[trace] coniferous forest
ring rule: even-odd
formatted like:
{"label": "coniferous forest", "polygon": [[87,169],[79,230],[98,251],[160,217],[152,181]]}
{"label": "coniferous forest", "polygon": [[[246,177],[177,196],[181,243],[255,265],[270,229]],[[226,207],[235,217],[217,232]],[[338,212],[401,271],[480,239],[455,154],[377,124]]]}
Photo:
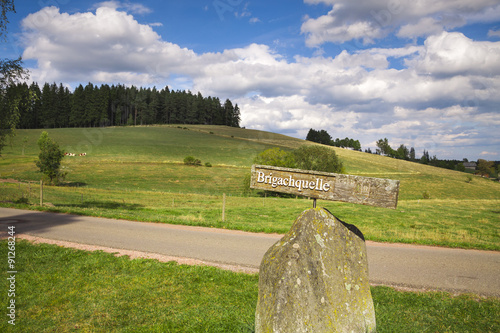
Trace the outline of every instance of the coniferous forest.
{"label": "coniferous forest", "polygon": [[24,129],[48,128],[86,127],[164,124],[194,124],[225,125],[239,128],[240,118],[240,111],[237,104],[233,106],[232,102],[228,99],[223,103],[216,97],[203,97],[200,93],[194,94],[190,91],[171,91],[167,86],[163,89],[129,87],[122,85],[103,85],[99,86],[89,83],[85,86],[80,85],[72,92],[61,84],[51,83],[46,83],[40,88],[38,84],[17,83],[9,85],[0,101],[0,112],[8,112],[8,108],[16,104],[19,120],[17,128]]}

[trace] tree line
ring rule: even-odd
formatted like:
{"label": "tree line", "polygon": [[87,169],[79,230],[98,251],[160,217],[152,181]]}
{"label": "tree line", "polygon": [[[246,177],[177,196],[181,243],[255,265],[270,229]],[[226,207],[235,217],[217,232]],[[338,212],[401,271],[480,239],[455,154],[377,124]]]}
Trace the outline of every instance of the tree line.
{"label": "tree line", "polygon": [[[461,171],[465,172],[466,170],[464,163],[469,161],[467,159],[459,160],[441,160],[435,156],[430,156],[429,151],[425,150],[420,158],[416,156],[416,152],[414,147],[408,147],[402,144],[397,149],[393,149],[389,143],[388,138],[380,139],[376,142],[377,149],[373,153],[370,148],[365,149],[365,153],[372,153],[428,165],[453,170]],[[352,149],[362,151],[359,140],[355,140],[347,137],[344,139],[338,139],[333,140],[330,134],[325,130],[316,130],[311,128],[306,136],[306,140],[326,145]],[[479,159],[477,163],[477,173],[487,175],[491,177],[497,177],[500,172],[500,162],[487,161]]]}
{"label": "tree line", "polygon": [[337,138],[333,141],[331,135],[327,131],[323,130],[315,130],[311,128],[306,136],[306,140],[322,144],[327,145],[345,148],[351,148],[355,150],[361,150],[361,145],[359,140],[355,140],[347,137],[344,139]]}
{"label": "tree line", "polygon": [[[465,172],[466,170],[464,163],[469,162],[465,157],[463,160],[441,160],[436,157],[436,155],[430,156],[429,152],[424,149],[422,156],[418,159],[415,155],[415,150],[413,147],[409,148],[402,144],[395,150],[390,145],[387,138],[379,139],[376,144],[378,148],[375,153],[391,157],[433,166],[453,170]],[[493,161],[487,161],[480,158],[477,162],[475,173],[491,177],[498,177],[499,169],[498,172],[495,166],[497,163]]]}
{"label": "tree line", "polygon": [[218,97],[205,97],[200,93],[194,94],[190,91],[170,90],[168,86],[158,91],[156,87],[150,88],[138,88],[134,86],[112,85],[104,84],[100,86],[89,83],[85,86],[80,85],[72,92],[61,84],[51,83],[45,83],[41,89],[37,83],[17,83],[13,82],[6,87],[0,97],[0,114],[14,114],[17,119],[17,128],[24,129],[48,128],[89,127],[164,124],[192,124],[225,125],[239,128],[240,120],[240,110],[237,104],[233,104],[228,98],[223,104]]}

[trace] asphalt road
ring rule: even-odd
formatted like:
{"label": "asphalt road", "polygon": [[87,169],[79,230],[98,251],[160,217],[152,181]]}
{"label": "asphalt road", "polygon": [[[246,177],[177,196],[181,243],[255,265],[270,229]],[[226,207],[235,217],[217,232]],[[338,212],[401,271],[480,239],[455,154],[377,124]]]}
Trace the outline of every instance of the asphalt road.
{"label": "asphalt road", "polygon": [[[196,259],[207,262],[258,269],[261,260],[267,249],[280,239],[280,235],[258,234],[209,228],[191,227],[128,221],[0,208],[0,231],[7,231],[7,225],[16,225],[16,234],[24,234],[49,239],[161,254],[168,256]],[[370,282],[379,285],[386,285],[421,290],[441,290],[456,293],[472,293],[480,295],[500,297],[500,252],[453,249],[367,242]]]}

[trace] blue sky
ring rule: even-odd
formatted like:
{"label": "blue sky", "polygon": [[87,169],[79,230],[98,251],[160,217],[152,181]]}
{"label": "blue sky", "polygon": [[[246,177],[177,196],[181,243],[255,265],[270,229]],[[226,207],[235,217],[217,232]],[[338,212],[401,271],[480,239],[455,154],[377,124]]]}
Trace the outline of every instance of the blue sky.
{"label": "blue sky", "polygon": [[496,0],[294,0],[264,1],[224,0],[164,1],[123,1],[28,0],[15,2],[17,13],[9,15],[8,40],[0,47],[1,57],[22,56],[34,82],[61,82],[72,88],[79,83],[116,83],[185,89],[223,99],[228,98],[239,105],[242,113],[242,126],[281,133],[304,139],[310,128],[327,130],[333,137],[360,139],[363,148],[374,147],[378,139],[387,137],[393,148],[403,144],[416,149],[418,157],[426,150],[440,158],[500,160],[500,2]]}

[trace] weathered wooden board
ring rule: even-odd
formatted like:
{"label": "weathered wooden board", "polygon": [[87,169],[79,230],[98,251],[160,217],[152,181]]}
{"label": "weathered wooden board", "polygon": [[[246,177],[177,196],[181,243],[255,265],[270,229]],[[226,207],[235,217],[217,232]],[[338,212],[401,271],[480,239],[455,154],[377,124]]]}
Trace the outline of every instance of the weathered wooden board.
{"label": "weathered wooden board", "polygon": [[251,188],[298,195],[312,198],[376,206],[395,209],[397,204],[399,189],[399,180],[383,179],[350,175],[293,169],[259,165],[252,165]]}

